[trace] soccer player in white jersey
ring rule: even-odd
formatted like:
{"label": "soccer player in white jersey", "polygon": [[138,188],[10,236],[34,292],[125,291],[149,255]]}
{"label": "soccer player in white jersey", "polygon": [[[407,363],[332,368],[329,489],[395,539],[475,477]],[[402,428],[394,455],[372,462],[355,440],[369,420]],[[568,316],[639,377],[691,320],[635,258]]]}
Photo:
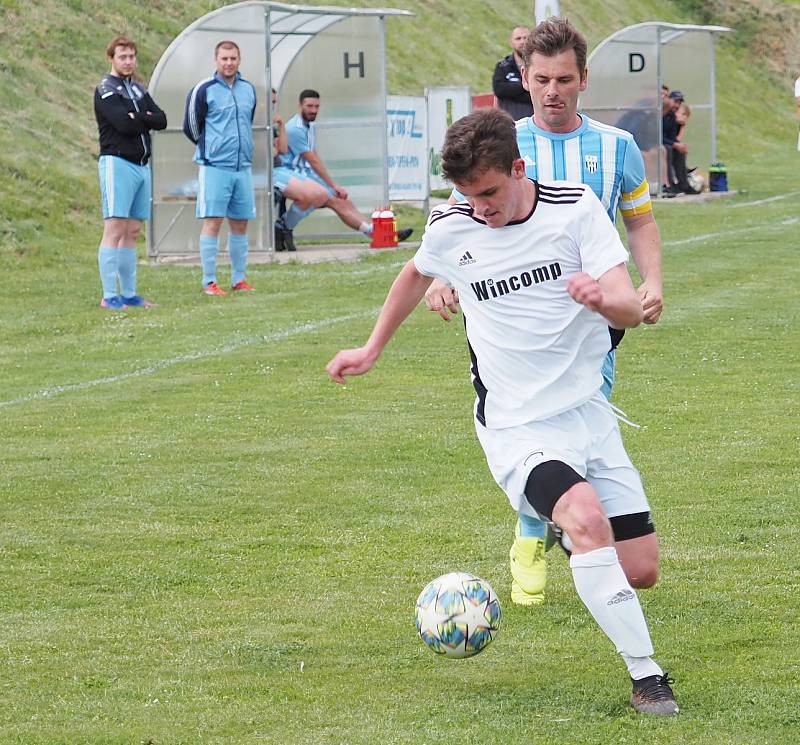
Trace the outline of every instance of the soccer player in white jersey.
{"label": "soccer player in white jersey", "polygon": [[456,122],[448,131],[442,153],[442,172],[468,200],[431,213],[420,249],[396,277],[366,345],[338,352],[326,369],[335,382],[369,371],[398,327],[419,303],[434,276],[456,288],[464,308],[475,392],[475,427],[493,476],[518,514],[536,515],[551,523],[571,552],[570,565],[578,595],[624,659],[633,683],[631,704],[638,712],[669,716],[679,711],[666,674],[652,658],[653,648],[638,598],[619,562],[610,518],[650,512],[639,475],[625,452],[614,413],[600,390],[602,361],[609,347],[608,323],[617,328],[637,327],[645,315],[626,268],[627,253],[595,194],[586,185],[570,182],[538,182],[528,178],[517,146],[513,121],[505,112],[482,108]]}
{"label": "soccer player in white jersey", "polygon": [[[535,115],[517,121],[517,140],[529,177],[542,180],[563,179],[584,183],[593,189],[613,224],[618,208],[622,215],[630,249],[643,281],[638,290],[644,311],[644,323],[656,323],[662,310],[661,242],[652,209],[642,156],[630,133],[598,122],[578,113],[578,96],[588,85],[587,46],[584,36],[565,19],[553,17],[538,25],[530,34],[523,49],[523,81],[531,96]],[[521,515],[515,530],[515,539],[510,551],[512,581],[511,598],[517,605],[534,605],[543,602],[546,583],[545,541],[547,525],[533,517]],[[620,552],[630,583],[642,589],[653,584],[653,567],[657,562],[657,549],[649,539],[638,541],[647,525],[642,517],[623,526],[617,526],[617,540],[625,540],[625,547]],[[426,296],[427,306],[449,320],[449,312],[456,312],[457,292],[438,281],[433,283]],[[614,381],[615,350],[624,333],[611,329],[611,348],[603,363],[603,393],[609,398]]]}

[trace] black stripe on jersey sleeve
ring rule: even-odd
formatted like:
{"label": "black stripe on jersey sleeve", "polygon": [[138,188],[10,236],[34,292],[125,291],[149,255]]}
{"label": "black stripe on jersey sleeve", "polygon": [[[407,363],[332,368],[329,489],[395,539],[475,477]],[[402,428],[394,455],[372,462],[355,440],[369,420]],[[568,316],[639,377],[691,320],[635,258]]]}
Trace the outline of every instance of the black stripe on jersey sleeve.
{"label": "black stripe on jersey sleeve", "polygon": [[574,199],[565,198],[551,199],[547,198],[542,195],[539,199],[539,201],[544,203],[560,205],[565,204],[574,204],[578,202],[580,198],[572,198]]}
{"label": "black stripe on jersey sleeve", "polygon": [[446,211],[437,213],[432,213],[430,219],[429,217],[428,225],[432,225],[433,223],[452,215],[460,215],[468,217],[472,217],[473,210],[465,203],[459,203],[450,206]]}
{"label": "black stripe on jersey sleeve", "polygon": [[586,187],[581,185],[578,185],[566,187],[561,187],[550,184],[544,184],[537,182],[541,191],[551,197],[568,196],[580,197],[585,193]]}

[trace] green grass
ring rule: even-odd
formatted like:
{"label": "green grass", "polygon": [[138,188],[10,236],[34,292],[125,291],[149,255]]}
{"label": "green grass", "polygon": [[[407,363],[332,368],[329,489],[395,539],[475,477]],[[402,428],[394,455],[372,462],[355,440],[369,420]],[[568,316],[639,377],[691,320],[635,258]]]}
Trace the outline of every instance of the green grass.
{"label": "green grass", "polygon": [[[754,197],[658,206],[658,219],[665,238],[666,312],[660,325],[632,331],[622,346],[615,401],[645,428],[623,432],[644,477],[662,539],[662,581],[643,596],[659,658],[675,676],[683,712],[674,722],[638,718],[628,710],[625,669],[575,596],[565,560],[553,553],[548,604],[535,612],[511,606],[507,555],[513,520],[505,498],[492,483],[472,430],[463,329],[418,310],[371,373],[342,388],[328,382],[322,368],[337,348],[364,340],[389,283],[408,252],[380,254],[352,264],[255,266],[251,278],[259,293],[220,300],[199,295],[195,267],[141,267],[141,284],[162,306],[148,312],[110,313],[96,309],[95,269],[86,262],[11,276],[20,293],[0,299],[3,442],[0,623],[2,636],[0,735],[5,742],[46,743],[317,743],[606,742],[723,743],[790,742],[797,730],[798,666],[791,651],[798,646],[795,502],[798,406],[796,212],[792,198],[739,208]],[[498,640],[480,657],[462,662],[437,659],[416,639],[412,621],[415,596],[431,577],[458,568],[489,578],[500,594],[505,616]]]}
{"label": "green grass", "polygon": [[[675,675],[682,713],[672,722],[636,718],[625,705],[629,690],[622,664],[576,598],[564,557],[553,553],[548,603],[532,613],[510,604],[507,556],[513,521],[505,498],[491,481],[473,431],[463,327],[417,311],[372,372],[342,389],[326,381],[323,366],[339,347],[363,341],[395,273],[410,252],[376,254],[352,264],[254,266],[249,276],[259,291],[250,297],[201,297],[196,267],[140,267],[140,287],[161,306],[148,312],[101,313],[95,259],[99,231],[90,90],[105,68],[101,49],[112,30],[128,29],[139,39],[142,70],[148,71],[172,37],[213,3],[152,3],[135,11],[119,1],[0,3],[0,265],[9,290],[0,296],[0,362],[3,463],[0,481],[0,740],[24,743],[270,743],[351,745],[445,743],[790,743],[798,730],[797,530],[798,308],[796,124],[788,84],[764,73],[734,34],[719,45],[720,157],[728,164],[730,186],[748,193],[702,205],[679,199],[656,207],[664,242],[666,311],[660,324],[630,332],[621,349],[615,401],[645,428],[623,430],[627,446],[643,475],[662,541],[662,581],[642,595],[660,661]],[[446,79],[482,90],[511,25],[530,13],[530,3],[459,4],[431,3],[408,0],[418,19],[388,21],[390,90],[406,94]],[[437,659],[414,637],[413,601],[428,579],[455,568],[475,571],[492,582],[505,609],[501,634],[485,654],[464,662]],[[561,2],[594,44],[620,25],[655,18],[688,22],[690,3]],[[402,222],[420,227],[423,217],[407,209]],[[797,19],[797,1],[780,8]]]}

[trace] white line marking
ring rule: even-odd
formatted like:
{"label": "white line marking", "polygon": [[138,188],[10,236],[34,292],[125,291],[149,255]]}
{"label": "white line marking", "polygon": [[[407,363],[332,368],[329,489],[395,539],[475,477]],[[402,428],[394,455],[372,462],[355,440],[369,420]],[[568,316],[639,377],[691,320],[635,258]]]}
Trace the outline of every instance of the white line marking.
{"label": "white line marking", "polygon": [[779,222],[764,223],[731,230],[693,236],[685,239],[664,242],[662,246],[667,247],[683,245],[705,241],[710,239],[724,237],[757,231],[763,231],[769,229],[793,224],[799,222],[800,218],[794,217],[789,217]]}
{"label": "white line marking", "polygon": [[795,196],[800,194],[800,191],[794,191],[783,194],[754,201],[730,205],[730,208],[738,208],[750,206],[754,206],[772,202]]}
{"label": "white line marking", "polygon": [[30,401],[50,398],[67,393],[119,382],[125,380],[146,376],[177,364],[227,354],[238,349],[258,343],[278,341],[302,334],[315,331],[334,324],[377,315],[380,309],[376,308],[357,313],[310,322],[269,334],[250,337],[221,347],[189,353],[158,361],[149,366],[116,375],[74,384],[52,386],[11,400],[0,401],[0,408],[16,405]]}

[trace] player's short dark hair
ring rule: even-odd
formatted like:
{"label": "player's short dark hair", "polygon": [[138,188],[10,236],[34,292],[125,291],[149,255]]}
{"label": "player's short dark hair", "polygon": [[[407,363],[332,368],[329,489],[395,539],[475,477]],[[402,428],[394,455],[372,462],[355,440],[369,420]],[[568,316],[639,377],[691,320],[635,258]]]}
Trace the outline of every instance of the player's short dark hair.
{"label": "player's short dark hair", "polygon": [[216,58],[220,49],[222,48],[226,49],[235,48],[239,56],[241,57],[241,52],[239,47],[237,43],[231,40],[222,40],[215,45],[214,52],[214,57]]}
{"label": "player's short dark hair", "polygon": [[570,49],[574,50],[579,71],[582,75],[586,68],[587,52],[587,40],[567,19],[554,16],[540,23],[530,32],[522,51],[522,55],[525,65],[527,66],[533,54],[537,53],[547,57],[552,57]]}
{"label": "player's short dark hair", "polygon": [[443,176],[450,181],[456,183],[463,183],[472,181],[491,169],[507,174],[511,174],[514,161],[520,157],[516,135],[516,127],[513,119],[503,110],[492,108],[481,108],[456,121],[447,131],[441,155],[441,167]]}
{"label": "player's short dark hair", "polygon": [[135,42],[125,35],[117,35],[107,44],[106,53],[108,58],[113,59],[117,47],[132,48],[135,54],[137,52],[137,48]]}
{"label": "player's short dark hair", "polygon": [[319,92],[313,89],[303,89],[299,95],[298,101],[302,104],[303,101],[308,98],[320,98]]}

